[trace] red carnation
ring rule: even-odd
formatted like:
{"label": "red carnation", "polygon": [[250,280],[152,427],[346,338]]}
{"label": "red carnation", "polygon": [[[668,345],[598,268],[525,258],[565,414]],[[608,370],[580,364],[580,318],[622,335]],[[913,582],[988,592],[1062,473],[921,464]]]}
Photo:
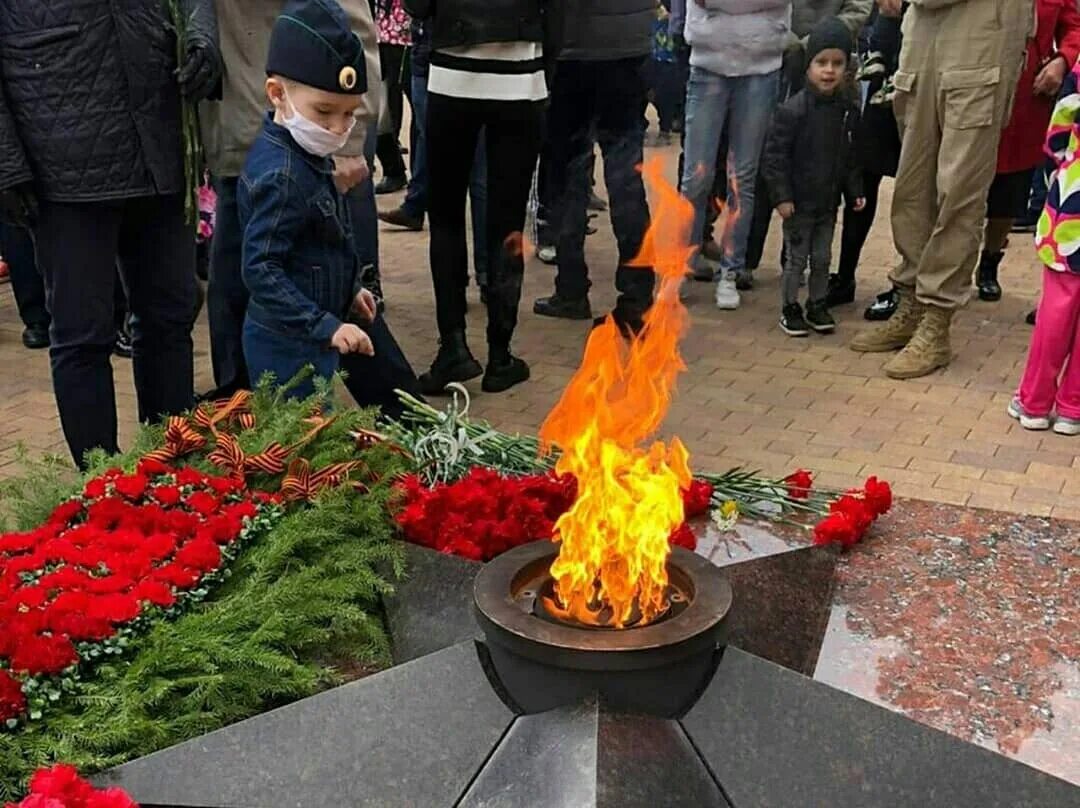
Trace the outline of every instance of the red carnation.
{"label": "red carnation", "polygon": [[89,617],[103,619],[115,624],[119,624],[131,621],[138,616],[141,608],[138,600],[132,593],[114,593],[96,596],[91,602],[87,613]]}
{"label": "red carnation", "polygon": [[34,676],[42,674],[47,675],[57,674],[78,660],[74,647],[67,637],[42,635],[30,635],[22,637],[10,659],[12,669]]}
{"label": "red carnation", "polygon": [[31,794],[60,800],[65,806],[82,806],[93,791],[92,785],[80,778],[76,769],[72,766],[65,764],[58,764],[49,769],[39,769],[31,778],[29,788]]}
{"label": "red carnation", "polygon": [[225,477],[208,476],[204,482],[218,495],[225,496],[237,492],[242,488],[241,482],[233,478]]}
{"label": "red carnation", "polygon": [[142,546],[143,551],[154,561],[159,561],[172,555],[176,547],[176,539],[171,534],[165,533],[157,533],[147,537]]}
{"label": "red carnation", "polygon": [[180,548],[174,557],[175,563],[204,572],[208,572],[217,568],[221,562],[221,554],[218,545],[210,539],[197,537]]}
{"label": "red carnation", "polygon": [[48,523],[58,525],[66,525],[74,518],[82,513],[83,507],[82,503],[77,500],[69,500],[56,507],[48,519]]}
{"label": "red carnation", "polygon": [[821,546],[832,544],[839,544],[844,547],[852,546],[857,540],[856,530],[849,516],[843,512],[834,512],[816,524],[814,530],[814,544]]}
{"label": "red carnation", "polygon": [[804,469],[799,469],[786,477],[784,481],[788,487],[788,494],[793,499],[808,499],[813,482],[813,477],[812,473]]}
{"label": "red carnation", "polygon": [[695,533],[687,523],[683,522],[679,527],[673,530],[669,538],[669,543],[673,546],[683,547],[691,551],[696,550],[697,540]]}
{"label": "red carnation", "polygon": [[149,477],[154,477],[172,473],[173,469],[163,462],[150,458],[144,458],[138,462],[137,470],[139,474]]}
{"label": "red carnation", "polygon": [[83,497],[87,499],[97,499],[104,496],[107,492],[106,480],[99,478],[94,478],[87,482],[84,488]]}
{"label": "red carnation", "polygon": [[129,500],[134,501],[140,500],[143,496],[148,485],[148,481],[147,477],[141,474],[121,476],[115,480],[114,487],[116,491]]}
{"label": "red carnation", "polygon": [[186,505],[193,511],[205,517],[214,514],[221,506],[220,501],[210,493],[203,491],[197,491],[189,496],[186,501]]}
{"label": "red carnation", "polygon": [[703,480],[696,479],[691,481],[690,485],[681,491],[684,506],[685,518],[690,519],[701,516],[706,515],[709,511],[714,486]]}
{"label": "red carnation", "polygon": [[175,506],[180,502],[181,496],[181,492],[179,486],[169,485],[161,485],[152,489],[152,496],[163,505],[167,507],[171,507]]}
{"label": "red carnation", "polygon": [[186,589],[191,587],[201,578],[200,571],[184,567],[177,563],[171,563],[155,570],[151,575],[151,580],[159,581],[180,589]]}
{"label": "red carnation", "polygon": [[87,798],[84,804],[84,808],[139,808],[138,804],[122,790],[114,786],[101,791],[96,791]]}
{"label": "red carnation", "polygon": [[0,535],[0,553],[14,555],[29,551],[38,544],[39,538],[35,532],[29,532],[27,533],[12,533]]}
{"label": "red carnation", "polygon": [[855,531],[854,543],[861,540],[873,522],[874,517],[863,499],[858,498],[854,493],[847,493],[831,504],[830,513],[842,513],[847,516]]}
{"label": "red carnation", "polygon": [[891,509],[893,498],[891,487],[888,482],[880,480],[875,476],[871,476],[867,480],[864,487],[866,503],[875,517],[880,517]]}
{"label": "red carnation", "polygon": [[113,529],[130,511],[131,506],[118,497],[106,497],[89,506],[87,513],[87,519],[90,524],[102,529],[109,530]]}
{"label": "red carnation", "polygon": [[204,484],[205,476],[193,468],[189,467],[185,467],[178,471],[176,477],[177,484],[184,486],[198,486]]}
{"label": "red carnation", "polygon": [[147,601],[154,605],[166,608],[170,607],[176,602],[176,598],[171,588],[163,582],[152,580],[146,580],[139,583],[132,592],[139,601]]}
{"label": "red carnation", "polygon": [[17,717],[25,711],[26,701],[22,692],[21,683],[10,675],[7,671],[0,669],[0,722]]}

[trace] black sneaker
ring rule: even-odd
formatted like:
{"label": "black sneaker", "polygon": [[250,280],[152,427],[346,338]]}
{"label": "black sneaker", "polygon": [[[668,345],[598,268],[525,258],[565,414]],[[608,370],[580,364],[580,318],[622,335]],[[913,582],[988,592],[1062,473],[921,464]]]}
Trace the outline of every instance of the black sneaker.
{"label": "black sneaker", "polygon": [[889,320],[895,311],[898,305],[899,299],[895,289],[890,289],[889,291],[879,294],[874,303],[869,306],[864,313],[864,318],[869,321],[875,321],[877,322]]}
{"label": "black sneaker", "polygon": [[132,358],[133,354],[133,349],[132,338],[126,326],[117,330],[115,338],[113,353],[118,357],[126,359]]}
{"label": "black sneaker", "polygon": [[410,214],[406,211],[404,207],[399,207],[388,211],[378,212],[378,220],[395,227],[411,231],[419,231],[423,230],[424,224],[424,218],[422,215],[417,217]]}
{"label": "black sneaker", "polygon": [[817,333],[832,333],[835,329],[837,324],[829,312],[825,304],[819,302],[817,303],[809,303],[807,307],[805,319],[806,324]]}
{"label": "black sneaker", "polygon": [[484,392],[493,393],[502,392],[529,379],[531,370],[525,361],[511,355],[502,361],[490,361],[482,381],[481,387]]}
{"label": "black sneaker", "polygon": [[854,280],[846,280],[842,278],[837,274],[830,274],[828,282],[828,289],[826,302],[829,307],[853,303],[855,299],[856,288],[856,284]]}
{"label": "black sneaker", "polygon": [[446,395],[446,385],[452,382],[464,382],[475,378],[483,374],[483,369],[468,349],[463,332],[455,332],[441,342],[438,353],[429,370],[418,378],[422,395],[429,396]]}
{"label": "black sneaker", "polygon": [[1032,326],[1036,325],[1037,317],[1037,310],[1032,310],[1026,315],[1025,321],[1028,325]]}
{"label": "black sneaker", "polygon": [[538,299],[534,302],[533,313],[543,316],[575,320],[589,320],[593,318],[588,298],[573,299],[563,298],[556,293],[548,297]]}
{"label": "black sneaker", "polygon": [[407,176],[403,175],[395,177],[384,176],[375,187],[375,192],[378,196],[397,192],[405,189],[408,183]]}
{"label": "black sneaker", "polygon": [[735,276],[735,286],[738,291],[751,291],[754,287],[753,273],[746,269],[736,271]]}
{"label": "black sneaker", "polygon": [[49,327],[46,325],[30,325],[25,328],[22,334],[22,342],[27,349],[36,350],[50,347]]}
{"label": "black sneaker", "polygon": [[804,318],[801,306],[797,303],[784,306],[780,320],[780,326],[783,331],[790,336],[795,337],[805,337],[809,335],[809,326]]}

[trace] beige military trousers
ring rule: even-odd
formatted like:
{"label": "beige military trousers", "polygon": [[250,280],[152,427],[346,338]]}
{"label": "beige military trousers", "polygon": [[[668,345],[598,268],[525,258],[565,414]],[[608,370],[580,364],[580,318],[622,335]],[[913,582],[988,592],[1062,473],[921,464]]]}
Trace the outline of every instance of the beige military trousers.
{"label": "beige military trousers", "polygon": [[894,242],[902,260],[890,277],[898,287],[915,290],[918,302],[952,310],[966,304],[970,293],[972,271],[981,245],[987,193],[994,176],[999,138],[1011,112],[1012,100],[1034,19],[1032,0],[915,0],[904,15],[902,51],[894,81],[897,91],[894,109],[901,129],[902,146],[891,211]]}

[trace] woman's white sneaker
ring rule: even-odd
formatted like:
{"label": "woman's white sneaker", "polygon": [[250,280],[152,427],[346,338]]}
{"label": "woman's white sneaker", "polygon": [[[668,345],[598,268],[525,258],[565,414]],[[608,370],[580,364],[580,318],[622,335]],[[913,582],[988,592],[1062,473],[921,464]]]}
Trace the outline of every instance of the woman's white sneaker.
{"label": "woman's white sneaker", "polygon": [[1048,416],[1033,416],[1024,411],[1020,403],[1019,399],[1014,397],[1008,407],[1008,414],[1013,418],[1019,421],[1021,425],[1024,429],[1038,431],[1050,429],[1050,420]]}
{"label": "woman's white sneaker", "polygon": [[719,280],[716,287],[715,299],[717,308],[723,310],[735,310],[739,308],[741,301],[740,295],[736,288],[734,279],[724,277]]}
{"label": "woman's white sneaker", "polygon": [[1054,422],[1053,431],[1059,435],[1074,436],[1080,435],[1080,419],[1071,418],[1058,415]]}

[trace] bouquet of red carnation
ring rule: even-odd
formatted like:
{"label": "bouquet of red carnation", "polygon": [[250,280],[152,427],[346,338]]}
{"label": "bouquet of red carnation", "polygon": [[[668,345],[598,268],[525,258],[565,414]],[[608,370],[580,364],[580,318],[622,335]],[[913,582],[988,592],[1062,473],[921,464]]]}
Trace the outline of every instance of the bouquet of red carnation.
{"label": "bouquet of red carnation", "polygon": [[138,804],[122,790],[114,787],[101,790],[96,789],[88,782],[80,778],[75,767],[63,764],[59,764],[47,769],[40,769],[32,776],[29,786],[29,793],[20,803],[7,803],[5,808],[138,808]]}
{"label": "bouquet of red carnation", "polygon": [[837,544],[846,549],[860,542],[876,519],[885,514],[892,507],[892,491],[888,483],[872,476],[866,482],[863,488],[849,490],[829,505],[829,513],[814,527],[814,544],[819,545]]}
{"label": "bouquet of red carnation", "polygon": [[[570,508],[576,498],[577,484],[573,477],[551,473],[521,476],[506,476],[487,468],[475,467],[460,480],[427,488],[416,475],[407,476],[399,486],[404,497],[394,518],[408,541],[440,551],[479,561],[487,561],[515,546],[553,537],[558,518]],[[706,512],[713,488],[705,483],[695,483],[683,493],[688,516]],[[693,531],[684,524],[672,533],[671,544],[695,549],[696,541]]]}
{"label": "bouquet of red carnation", "polygon": [[206,596],[205,586],[236,553],[236,544],[247,535],[258,517],[274,511],[235,481],[202,474],[192,469],[176,470],[156,461],[143,461],[132,475],[115,468],[87,482],[80,496],[60,504],[43,524],[31,531],[0,535],[0,726],[13,727],[24,713],[39,719],[44,707],[66,692],[63,679],[73,679],[95,660],[122,653],[128,635],[147,625],[152,618],[174,614],[178,607]]}

